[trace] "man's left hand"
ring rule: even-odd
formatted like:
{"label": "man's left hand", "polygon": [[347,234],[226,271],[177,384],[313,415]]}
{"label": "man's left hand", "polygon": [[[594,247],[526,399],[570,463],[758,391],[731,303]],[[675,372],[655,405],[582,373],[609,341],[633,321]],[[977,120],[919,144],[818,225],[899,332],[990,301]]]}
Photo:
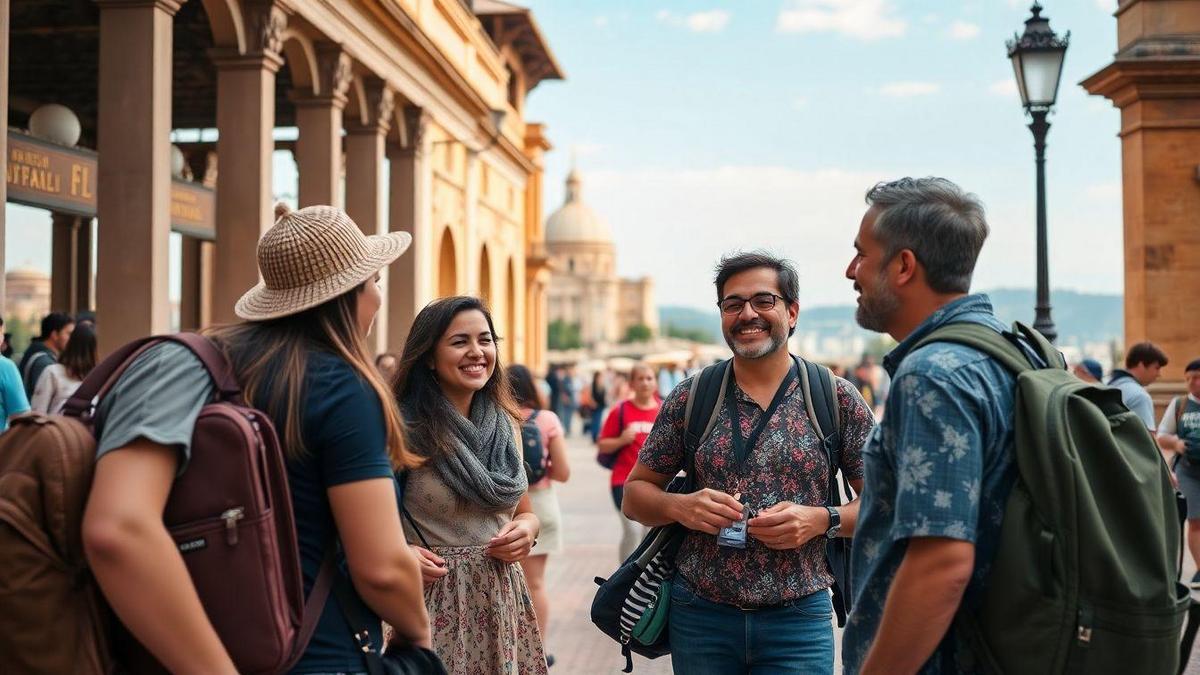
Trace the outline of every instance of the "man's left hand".
{"label": "man's left hand", "polygon": [[823,507],[804,506],[785,501],[763,510],[748,522],[748,533],[769,548],[775,550],[788,550],[797,548],[819,536],[823,537],[829,527],[829,512]]}

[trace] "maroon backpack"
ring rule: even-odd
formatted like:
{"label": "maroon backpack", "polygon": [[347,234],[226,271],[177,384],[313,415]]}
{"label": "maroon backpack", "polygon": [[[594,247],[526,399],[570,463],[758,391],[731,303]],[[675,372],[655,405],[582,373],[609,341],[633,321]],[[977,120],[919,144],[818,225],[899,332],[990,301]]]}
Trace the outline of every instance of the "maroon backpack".
{"label": "maroon backpack", "polygon": [[136,357],[155,344],[170,340],[186,346],[201,360],[214,382],[214,399],[202,408],[194,428],[189,468],[174,481],[162,518],[180,551],[207,615],[240,673],[274,673],[288,670],[303,654],[328,596],[333,574],[332,556],[328,554],[306,604],[284,457],[270,418],[246,404],[227,359],[209,340],[194,333],[140,339],[126,345],[98,365],[64,406],[62,416],[28,415],[15,419],[10,430],[0,436],[0,630],[0,673],[109,673],[117,663],[134,673],[164,670],[111,617],[84,559],[81,535],[82,516],[92,478],[96,447],[93,427],[97,405]]}

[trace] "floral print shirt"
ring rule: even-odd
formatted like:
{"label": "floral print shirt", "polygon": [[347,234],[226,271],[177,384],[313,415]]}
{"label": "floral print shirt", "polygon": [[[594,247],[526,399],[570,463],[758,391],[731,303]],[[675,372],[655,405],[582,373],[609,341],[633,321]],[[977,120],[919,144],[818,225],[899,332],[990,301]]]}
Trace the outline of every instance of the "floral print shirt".
{"label": "floral print shirt", "polygon": [[[734,495],[741,492],[741,502],[756,512],[784,501],[820,507],[826,503],[829,475],[828,460],[816,431],[812,428],[798,378],[793,378],[783,399],[741,467],[735,460],[729,406],[723,404],[709,437],[698,447],[695,458],[696,489],[710,488]],[[774,551],[748,535],[745,550],[719,546],[715,535],[691,530],[677,555],[678,570],[698,595],[710,601],[743,607],[768,607],[795,600],[828,587],[834,582],[826,567],[824,537],[813,539],[796,550]],[[659,416],[639,455],[639,461],[656,473],[672,475],[684,468],[684,418],[692,378],[679,384],[663,403]],[[874,415],[852,384],[835,377],[842,443],[835,458],[841,471],[851,480],[862,477],[861,448],[874,425]],[[748,439],[765,411],[735,383],[733,393],[737,402],[743,441]]]}
{"label": "floral print shirt", "polygon": [[[975,543],[974,571],[964,599],[969,604],[977,596],[996,552],[1005,505],[1016,476],[1013,460],[1015,377],[999,363],[970,347],[949,343],[933,343],[913,351],[913,347],[933,330],[949,323],[976,322],[1004,332],[986,295],[967,295],[936,311],[884,359],[884,367],[894,376],[883,421],[864,448],[865,484],[855,534],[852,561],[854,601],[843,639],[843,672],[852,675],[860,670],[879,627],[890,586],[903,559],[910,537],[940,537]],[[956,662],[956,644],[952,628],[920,671],[924,674],[970,672]]]}

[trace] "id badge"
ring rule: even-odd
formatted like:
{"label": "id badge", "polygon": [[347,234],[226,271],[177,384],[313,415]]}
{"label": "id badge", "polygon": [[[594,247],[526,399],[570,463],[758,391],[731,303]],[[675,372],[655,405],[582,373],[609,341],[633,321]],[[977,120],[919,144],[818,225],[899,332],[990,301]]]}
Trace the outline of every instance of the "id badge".
{"label": "id badge", "polygon": [[732,548],[743,549],[747,548],[747,535],[748,521],[750,518],[750,509],[748,505],[744,505],[743,510],[742,519],[733,523],[729,526],[721,529],[717,536],[717,541],[718,545]]}

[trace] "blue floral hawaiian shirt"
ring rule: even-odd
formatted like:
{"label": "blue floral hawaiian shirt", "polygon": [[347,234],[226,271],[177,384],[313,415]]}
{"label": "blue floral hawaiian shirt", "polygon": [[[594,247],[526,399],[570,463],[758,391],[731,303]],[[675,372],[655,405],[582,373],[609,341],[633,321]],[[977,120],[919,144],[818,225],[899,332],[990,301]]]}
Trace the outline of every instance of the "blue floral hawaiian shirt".
{"label": "blue floral hawaiian shirt", "polygon": [[[843,661],[845,673],[852,675],[860,670],[879,627],[890,586],[912,537],[940,537],[973,542],[976,548],[974,573],[966,591],[965,602],[971,603],[978,594],[999,543],[1004,508],[1015,478],[1013,435],[1015,378],[1007,369],[977,350],[953,343],[932,343],[914,351],[913,347],[935,329],[949,323],[976,322],[1004,331],[985,295],[967,295],[943,306],[884,358],[884,365],[893,378],[884,418],[864,448],[865,484],[854,540],[852,563],[854,603],[844,634]],[[927,674],[969,672],[955,662],[956,643],[952,628],[920,671]]]}

